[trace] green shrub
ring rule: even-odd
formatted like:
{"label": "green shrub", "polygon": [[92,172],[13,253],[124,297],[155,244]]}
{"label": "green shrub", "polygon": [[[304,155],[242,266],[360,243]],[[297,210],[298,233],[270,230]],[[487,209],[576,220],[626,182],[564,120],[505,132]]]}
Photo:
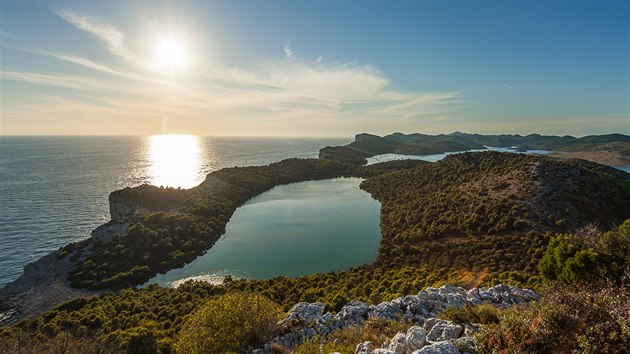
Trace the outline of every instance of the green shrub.
{"label": "green shrub", "polygon": [[617,230],[607,232],[602,234],[591,226],[579,230],[574,234],[563,234],[552,237],[538,266],[541,276],[547,281],[557,281],[563,284],[588,283],[592,286],[604,286],[608,283],[620,285],[630,285],[630,263],[630,219],[624,222]]}
{"label": "green shrub", "polygon": [[277,305],[262,295],[251,293],[231,293],[210,300],[195,311],[185,322],[181,330],[175,346],[177,353],[229,353],[233,352],[240,353],[250,352],[257,347],[261,346],[275,335],[277,330],[276,322],[281,318],[281,311]]}

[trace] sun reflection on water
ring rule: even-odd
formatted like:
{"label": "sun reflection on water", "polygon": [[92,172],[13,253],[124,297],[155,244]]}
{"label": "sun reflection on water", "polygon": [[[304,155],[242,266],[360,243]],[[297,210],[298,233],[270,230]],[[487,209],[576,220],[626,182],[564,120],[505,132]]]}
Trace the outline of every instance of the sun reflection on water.
{"label": "sun reflection on water", "polygon": [[151,184],[158,186],[190,188],[199,184],[203,178],[201,156],[198,137],[193,135],[156,135],[149,137],[150,153],[150,172]]}

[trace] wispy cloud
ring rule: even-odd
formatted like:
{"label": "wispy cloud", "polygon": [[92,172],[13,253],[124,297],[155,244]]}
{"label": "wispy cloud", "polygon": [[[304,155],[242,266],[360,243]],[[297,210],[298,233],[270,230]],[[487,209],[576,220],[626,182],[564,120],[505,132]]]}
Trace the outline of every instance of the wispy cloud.
{"label": "wispy cloud", "polygon": [[73,77],[65,75],[63,76],[59,76],[42,74],[25,72],[5,71],[0,71],[0,78],[24,82],[34,84],[46,86],[67,88],[79,90],[87,90],[94,89],[94,87],[91,80],[78,77]]}
{"label": "wispy cloud", "polygon": [[290,60],[294,59],[295,57],[295,52],[287,45],[286,44],[283,48],[285,55],[286,58]]}
{"label": "wispy cloud", "polygon": [[95,70],[100,72],[119,76],[124,77],[129,77],[129,75],[118,71],[111,68],[105,65],[80,56],[69,54],[60,53],[48,51],[39,51],[39,53],[47,55],[63,61],[81,66],[87,68]]}
{"label": "wispy cloud", "polygon": [[506,89],[510,89],[510,90],[514,88],[513,86],[506,84],[501,85]]}
{"label": "wispy cloud", "polygon": [[56,13],[59,15],[59,16],[79,29],[90,33],[96,36],[101,40],[106,43],[108,50],[113,54],[129,60],[132,56],[125,44],[125,36],[121,31],[109,24],[95,19],[90,16],[70,10],[63,10]]}
{"label": "wispy cloud", "polygon": [[0,30],[0,38],[5,39],[14,39],[16,38],[12,35],[4,31]]}

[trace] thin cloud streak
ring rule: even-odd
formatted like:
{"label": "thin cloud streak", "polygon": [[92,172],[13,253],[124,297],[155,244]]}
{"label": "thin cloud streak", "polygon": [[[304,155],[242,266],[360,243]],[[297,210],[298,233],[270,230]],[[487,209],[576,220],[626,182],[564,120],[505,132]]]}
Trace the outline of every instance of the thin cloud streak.
{"label": "thin cloud streak", "polygon": [[9,39],[17,39],[14,36],[6,32],[0,30],[0,38]]}
{"label": "thin cloud streak", "polygon": [[125,38],[124,34],[119,30],[109,24],[96,20],[89,16],[70,10],[63,10],[56,13],[65,20],[79,29],[85,31],[94,35],[104,42],[105,42],[109,51],[113,54],[122,58],[133,61],[133,57],[127,48],[124,42]]}

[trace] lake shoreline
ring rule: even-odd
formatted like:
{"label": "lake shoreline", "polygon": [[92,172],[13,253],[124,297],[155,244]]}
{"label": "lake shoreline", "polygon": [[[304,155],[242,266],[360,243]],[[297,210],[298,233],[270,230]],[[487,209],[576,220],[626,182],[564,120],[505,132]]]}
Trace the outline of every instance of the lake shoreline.
{"label": "lake shoreline", "polygon": [[323,272],[340,271],[371,263],[376,259],[380,236],[380,203],[359,187],[364,178],[340,177],[279,185],[250,199],[237,209],[226,226],[226,233],[205,253],[183,267],[156,276],[141,286],[153,283],[163,286],[176,286],[188,280],[202,280],[220,284],[224,277],[262,280],[280,276],[297,277]]}

